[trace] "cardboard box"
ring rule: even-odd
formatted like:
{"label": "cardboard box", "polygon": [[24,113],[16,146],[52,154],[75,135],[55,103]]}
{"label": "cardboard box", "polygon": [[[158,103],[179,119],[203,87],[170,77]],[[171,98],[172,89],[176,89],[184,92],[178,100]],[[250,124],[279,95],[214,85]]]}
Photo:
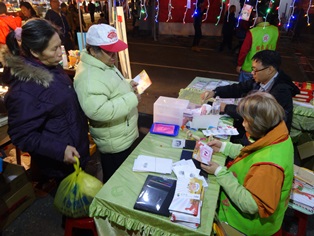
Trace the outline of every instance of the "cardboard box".
{"label": "cardboard box", "polygon": [[8,192],[2,193],[4,192],[0,191],[0,196],[1,198],[3,194],[13,195],[12,194],[16,192],[26,184],[29,182],[28,176],[27,175],[23,166],[19,165],[12,164],[4,161],[3,164],[3,169],[1,185],[5,185],[5,188],[8,189]]}
{"label": "cardboard box", "polygon": [[187,100],[175,98],[160,96],[156,101],[154,104],[153,119],[154,122],[164,123],[169,124],[173,124],[181,126],[183,122],[183,115],[184,111],[188,108],[189,104],[189,100]]}
{"label": "cardboard box", "polygon": [[301,161],[302,160],[308,158],[314,155],[314,141],[309,141],[307,142],[297,146]]}
{"label": "cardboard box", "polygon": [[297,147],[300,158],[300,163],[301,167],[308,168],[306,169],[314,170],[314,141],[308,141],[298,146]]}
{"label": "cardboard box", "polygon": [[35,194],[31,183],[29,182],[28,182],[18,190],[15,192],[10,192],[4,195],[0,196],[0,230],[3,230],[5,228],[24,211],[27,207],[31,205],[35,199]]}
{"label": "cardboard box", "polygon": [[213,228],[217,233],[217,235],[228,236],[245,236],[245,234],[244,234],[228,224],[228,223],[220,221],[217,215],[215,215],[213,226]]}

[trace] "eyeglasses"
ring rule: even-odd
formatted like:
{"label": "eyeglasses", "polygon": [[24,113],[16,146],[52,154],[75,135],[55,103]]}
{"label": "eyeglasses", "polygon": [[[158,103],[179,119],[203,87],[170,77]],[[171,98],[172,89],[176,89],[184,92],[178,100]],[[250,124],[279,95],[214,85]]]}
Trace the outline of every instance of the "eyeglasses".
{"label": "eyeglasses", "polygon": [[261,71],[268,69],[270,67],[265,67],[261,69],[258,70],[253,67],[251,67],[253,75],[254,74],[255,74]]}

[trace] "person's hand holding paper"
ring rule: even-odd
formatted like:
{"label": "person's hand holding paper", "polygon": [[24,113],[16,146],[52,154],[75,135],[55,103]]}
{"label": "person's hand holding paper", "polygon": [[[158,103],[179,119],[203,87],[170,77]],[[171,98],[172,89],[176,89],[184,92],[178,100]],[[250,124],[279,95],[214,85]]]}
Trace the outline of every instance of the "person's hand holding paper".
{"label": "person's hand holding paper", "polygon": [[141,73],[136,76],[133,80],[134,82],[138,83],[137,88],[137,90],[138,94],[142,94],[152,83],[148,75],[144,69]]}

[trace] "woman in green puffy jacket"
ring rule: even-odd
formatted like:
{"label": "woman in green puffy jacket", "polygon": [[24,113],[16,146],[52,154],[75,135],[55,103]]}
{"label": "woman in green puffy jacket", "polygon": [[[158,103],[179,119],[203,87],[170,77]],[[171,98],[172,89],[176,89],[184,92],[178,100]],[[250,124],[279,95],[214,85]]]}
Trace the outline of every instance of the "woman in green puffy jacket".
{"label": "woman in green puffy jacket", "polygon": [[132,80],[125,79],[118,69],[114,65],[116,52],[127,49],[127,44],[117,38],[116,29],[106,24],[98,24],[90,27],[86,36],[86,49],[82,51],[80,62],[77,68],[74,80],[74,86],[77,93],[82,108],[89,119],[90,129],[91,135],[101,154],[101,162],[103,170],[103,183],[107,182],[109,179],[132,151],[131,146],[138,136],[138,129],[137,125],[138,117],[138,112],[137,107],[140,97],[136,90],[136,83]]}

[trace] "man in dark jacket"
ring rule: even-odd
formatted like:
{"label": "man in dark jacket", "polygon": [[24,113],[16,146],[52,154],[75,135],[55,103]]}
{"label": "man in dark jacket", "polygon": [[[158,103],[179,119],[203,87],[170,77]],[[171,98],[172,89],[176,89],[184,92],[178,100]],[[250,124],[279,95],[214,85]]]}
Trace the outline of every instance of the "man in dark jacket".
{"label": "man in dark jacket", "polygon": [[94,20],[95,8],[96,8],[94,3],[91,2],[93,1],[89,1],[88,7],[88,11],[90,14],[91,22],[94,23],[95,19]]}
{"label": "man in dark jacket", "polygon": [[[280,105],[284,108],[286,117],[285,116],[285,121],[288,128],[290,130],[292,121],[293,109],[293,104],[292,97],[299,93],[300,91],[296,85],[292,82],[291,78],[282,71],[279,71],[281,60],[280,54],[276,51],[269,50],[265,50],[256,53],[252,59],[252,72],[253,79],[225,86],[219,87],[212,91],[207,91],[202,94],[202,99],[205,100],[212,97],[218,96],[221,98],[240,98],[245,96],[249,93],[256,91],[263,91],[268,92],[274,96]],[[238,129],[241,128],[242,118],[236,113],[236,105],[221,103],[220,111],[232,117],[235,121],[235,125]]]}
{"label": "man in dark jacket", "polygon": [[45,19],[51,21],[54,25],[58,26],[61,32],[60,38],[61,38],[62,43],[65,47],[66,51],[73,50],[74,48],[73,42],[72,40],[71,29],[65,15],[61,14],[60,9],[60,4],[59,0],[50,0],[50,4],[51,8],[46,12]]}

